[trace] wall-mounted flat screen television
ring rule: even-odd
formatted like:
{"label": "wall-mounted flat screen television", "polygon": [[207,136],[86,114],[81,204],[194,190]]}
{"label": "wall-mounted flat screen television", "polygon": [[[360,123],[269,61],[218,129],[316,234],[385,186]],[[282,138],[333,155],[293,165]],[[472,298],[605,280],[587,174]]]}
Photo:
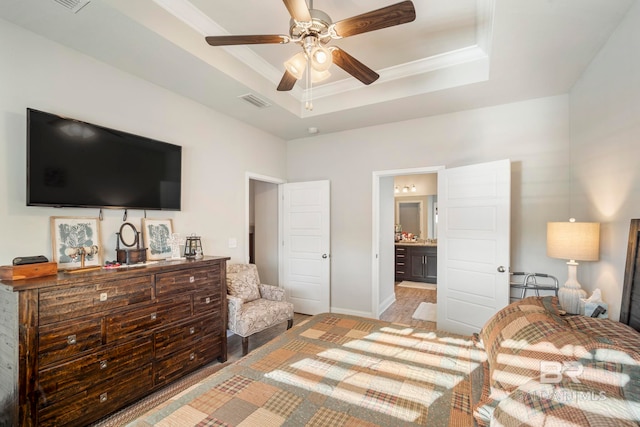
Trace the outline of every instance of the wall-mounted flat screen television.
{"label": "wall-mounted flat screen television", "polygon": [[34,206],[114,208],[162,210],[181,210],[181,147],[176,145],[28,108],[27,113],[27,206]]}

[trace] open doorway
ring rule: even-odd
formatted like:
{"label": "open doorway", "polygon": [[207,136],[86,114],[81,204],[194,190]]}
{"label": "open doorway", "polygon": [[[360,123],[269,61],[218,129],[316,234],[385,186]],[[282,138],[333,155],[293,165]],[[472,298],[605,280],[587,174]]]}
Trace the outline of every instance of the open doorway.
{"label": "open doorway", "polygon": [[247,253],[246,258],[247,262],[256,264],[261,282],[269,284],[278,285],[280,272],[279,263],[279,211],[278,186],[284,181],[277,179],[254,174],[247,174],[247,214],[246,243]]}
{"label": "open doorway", "polygon": [[[410,282],[412,277],[421,282],[432,282],[430,288],[433,293],[437,272],[436,261],[432,259],[431,268],[428,272],[426,256],[416,249],[415,260],[413,254],[407,253],[404,260],[406,270],[398,269],[396,247],[399,242],[408,245],[421,246],[428,242],[432,245],[429,250],[437,257],[437,225],[434,206],[437,206],[437,172],[444,167],[438,166],[400,170],[380,171],[373,173],[373,239],[372,304],[374,316],[378,317],[396,302],[396,285],[404,280]],[[407,207],[407,215],[412,219],[404,224],[400,220],[401,210]],[[413,271],[411,260],[416,267]],[[390,232],[393,226],[394,232]]]}

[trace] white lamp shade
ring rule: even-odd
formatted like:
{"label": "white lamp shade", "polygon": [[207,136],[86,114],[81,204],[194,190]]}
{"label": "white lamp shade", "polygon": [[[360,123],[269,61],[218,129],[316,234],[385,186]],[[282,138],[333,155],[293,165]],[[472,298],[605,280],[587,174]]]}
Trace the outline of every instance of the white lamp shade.
{"label": "white lamp shade", "polygon": [[549,222],[547,225],[547,254],[549,257],[579,261],[597,261],[599,258],[599,238],[600,224],[587,222]]}

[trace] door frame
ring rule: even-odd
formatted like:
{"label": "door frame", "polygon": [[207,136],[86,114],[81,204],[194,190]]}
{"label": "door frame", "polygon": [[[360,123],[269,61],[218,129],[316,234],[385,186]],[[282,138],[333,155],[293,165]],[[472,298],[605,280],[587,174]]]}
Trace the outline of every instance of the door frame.
{"label": "door frame", "polygon": [[[251,172],[245,172],[245,225],[244,230],[245,230],[243,239],[244,243],[244,263],[249,263],[249,251],[250,213],[250,181],[253,180],[265,182],[279,185],[286,183],[286,180],[279,178],[258,174]],[[278,241],[282,242],[281,211],[278,214]],[[279,273],[279,277],[281,273],[281,244],[278,245]],[[278,196],[279,200],[278,202],[279,210],[281,210],[281,200],[280,189],[278,189]]]}
{"label": "door frame", "polygon": [[372,248],[371,257],[372,269],[371,273],[372,277],[372,302],[372,316],[377,319],[381,313],[379,304],[380,278],[380,264],[378,255],[380,251],[380,209],[379,205],[380,201],[380,179],[384,177],[436,173],[440,170],[445,169],[445,166],[430,166],[402,169],[385,170],[372,172]]}

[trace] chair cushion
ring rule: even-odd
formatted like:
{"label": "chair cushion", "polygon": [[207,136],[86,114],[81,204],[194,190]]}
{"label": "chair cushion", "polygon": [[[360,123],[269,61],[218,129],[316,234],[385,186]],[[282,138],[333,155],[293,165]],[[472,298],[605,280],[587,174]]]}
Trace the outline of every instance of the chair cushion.
{"label": "chair cushion", "polygon": [[229,329],[241,336],[245,337],[253,334],[285,321],[293,318],[293,304],[285,301],[273,301],[262,299],[259,299],[243,304],[240,313],[235,319],[235,324],[231,324],[231,317],[229,320]]}
{"label": "chair cushion", "polygon": [[246,303],[260,298],[259,282],[259,278],[256,266],[253,264],[231,264],[227,266],[227,294],[243,299]]}

